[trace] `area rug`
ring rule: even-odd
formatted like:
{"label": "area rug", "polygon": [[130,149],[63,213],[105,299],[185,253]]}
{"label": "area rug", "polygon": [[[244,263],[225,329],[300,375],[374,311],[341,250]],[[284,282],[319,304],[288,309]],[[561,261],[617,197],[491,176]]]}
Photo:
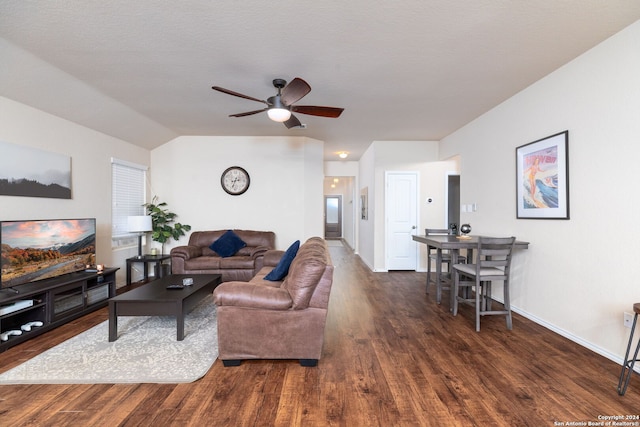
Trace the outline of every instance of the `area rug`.
{"label": "area rug", "polygon": [[118,317],[118,340],[108,343],[108,320],[78,335],[0,375],[0,384],[40,384],[131,383],[183,383],[192,382],[204,376],[216,360],[218,352],[216,309],[212,296],[207,296],[185,317],[185,337],[183,341],[176,341],[176,318],[172,316]]}

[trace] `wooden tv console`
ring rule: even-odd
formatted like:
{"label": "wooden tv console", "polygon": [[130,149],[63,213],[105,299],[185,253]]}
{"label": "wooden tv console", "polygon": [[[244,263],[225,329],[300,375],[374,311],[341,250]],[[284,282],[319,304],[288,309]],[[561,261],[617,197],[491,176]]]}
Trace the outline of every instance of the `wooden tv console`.
{"label": "wooden tv console", "polygon": [[[0,339],[0,352],[95,310],[107,306],[109,298],[115,296],[116,284],[116,272],[119,268],[105,268],[102,273],[92,272],[78,272],[66,274],[58,277],[21,285],[12,288],[0,290],[0,334],[14,330],[22,331],[21,335],[10,335],[5,337],[6,341]],[[33,325],[25,326],[34,322],[41,322],[42,326]]]}

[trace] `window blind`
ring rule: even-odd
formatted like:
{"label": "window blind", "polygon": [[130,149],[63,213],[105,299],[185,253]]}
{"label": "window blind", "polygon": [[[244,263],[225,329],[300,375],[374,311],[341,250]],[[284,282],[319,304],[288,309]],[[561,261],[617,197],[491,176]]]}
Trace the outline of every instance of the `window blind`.
{"label": "window blind", "polygon": [[148,168],[145,166],[113,158],[112,161],[112,246],[120,246],[134,244],[136,235],[128,232],[127,225],[129,216],[145,215],[145,209],[143,205],[146,201],[146,172]]}

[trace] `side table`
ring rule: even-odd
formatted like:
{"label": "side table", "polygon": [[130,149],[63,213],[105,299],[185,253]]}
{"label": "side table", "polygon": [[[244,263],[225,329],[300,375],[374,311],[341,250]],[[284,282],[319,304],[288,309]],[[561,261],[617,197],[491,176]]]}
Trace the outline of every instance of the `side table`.
{"label": "side table", "polygon": [[160,277],[162,277],[162,266],[163,261],[168,260],[172,257],[168,254],[162,254],[154,255],[146,254],[141,257],[134,257],[126,259],[126,284],[129,285],[131,284],[131,270],[132,264],[137,263],[143,263],[143,268],[144,280],[148,282],[148,264],[151,263],[155,264],[156,269],[159,273]]}

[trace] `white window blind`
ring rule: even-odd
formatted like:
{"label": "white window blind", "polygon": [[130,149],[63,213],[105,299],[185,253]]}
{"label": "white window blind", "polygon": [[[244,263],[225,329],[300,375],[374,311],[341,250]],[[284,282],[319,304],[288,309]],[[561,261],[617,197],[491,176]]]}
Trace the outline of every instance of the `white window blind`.
{"label": "white window blind", "polygon": [[129,216],[145,215],[145,209],[143,205],[146,200],[146,166],[112,158],[112,246],[118,246],[127,245],[135,243],[134,235],[128,232],[127,225]]}

